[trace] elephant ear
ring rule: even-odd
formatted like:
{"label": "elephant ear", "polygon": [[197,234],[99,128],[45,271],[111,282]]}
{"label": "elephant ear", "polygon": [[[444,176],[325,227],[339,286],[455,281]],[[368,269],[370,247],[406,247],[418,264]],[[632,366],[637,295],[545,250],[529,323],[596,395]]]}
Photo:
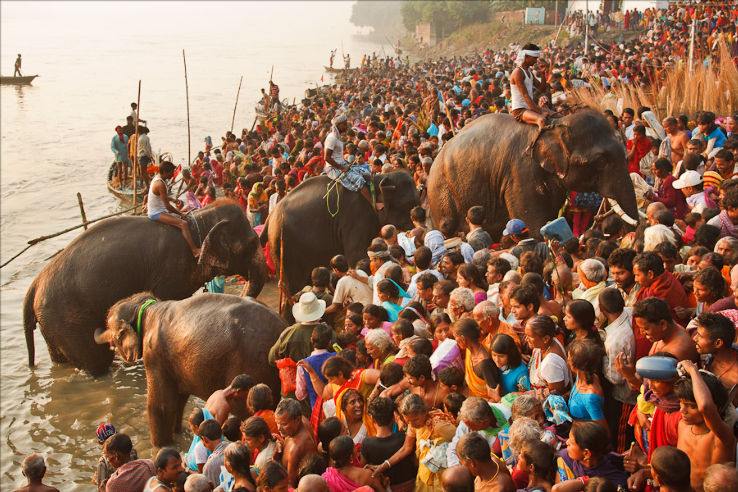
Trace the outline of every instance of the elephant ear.
{"label": "elephant ear", "polygon": [[197,264],[209,266],[213,268],[222,270],[227,268],[230,255],[228,243],[228,230],[229,220],[221,220],[209,231],[203,243]]}
{"label": "elephant ear", "polygon": [[570,140],[570,135],[569,128],[563,124],[555,124],[543,129],[542,134],[535,144],[533,154],[534,158],[544,170],[550,173],[555,174],[563,180],[567,174],[571,159],[571,153],[569,144]]}

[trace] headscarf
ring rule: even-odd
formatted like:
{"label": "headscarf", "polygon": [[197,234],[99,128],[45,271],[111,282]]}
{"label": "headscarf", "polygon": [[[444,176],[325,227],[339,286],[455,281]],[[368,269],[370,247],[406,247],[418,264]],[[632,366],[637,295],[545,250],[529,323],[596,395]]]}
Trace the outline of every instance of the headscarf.
{"label": "headscarf", "polygon": [[528,50],[522,49],[517,52],[519,53],[518,54],[516,60],[516,64],[520,65],[524,62],[525,56],[531,56],[537,58],[540,56],[540,50]]}
{"label": "headscarf", "polygon": [[436,230],[431,230],[426,233],[424,240],[424,245],[430,249],[432,253],[432,264],[435,265],[439,262],[446,251],[444,244],[444,238],[440,231]]}
{"label": "headscarf", "polygon": [[344,115],[346,114],[337,114],[331,121],[331,131],[337,134],[337,135],[341,135],[337,127],[338,125],[339,124],[344,123],[348,121],[346,116]]}
{"label": "headscarf", "polygon": [[644,112],[641,116],[656,133],[658,135],[659,139],[664,140],[666,137],[665,131],[653,112],[649,110]]}

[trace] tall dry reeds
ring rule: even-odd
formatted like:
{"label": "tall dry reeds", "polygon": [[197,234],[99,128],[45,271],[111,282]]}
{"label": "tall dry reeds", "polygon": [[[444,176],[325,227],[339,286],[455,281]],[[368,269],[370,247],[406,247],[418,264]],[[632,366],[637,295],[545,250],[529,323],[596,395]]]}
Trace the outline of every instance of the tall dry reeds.
{"label": "tall dry reeds", "polygon": [[572,102],[584,104],[603,110],[609,109],[619,115],[623,107],[637,108],[641,106],[649,106],[660,119],[669,115],[687,114],[691,117],[699,110],[711,111],[719,115],[729,115],[738,110],[738,70],[732,60],[725,42],[721,40],[719,44],[719,57],[706,66],[702,61],[697,61],[691,73],[687,63],[681,62],[677,65],[668,69],[665,77],[653,86],[647,88],[637,87],[633,85],[618,84],[610,90],[606,90],[598,80],[590,80],[591,87],[575,89],[570,95]]}

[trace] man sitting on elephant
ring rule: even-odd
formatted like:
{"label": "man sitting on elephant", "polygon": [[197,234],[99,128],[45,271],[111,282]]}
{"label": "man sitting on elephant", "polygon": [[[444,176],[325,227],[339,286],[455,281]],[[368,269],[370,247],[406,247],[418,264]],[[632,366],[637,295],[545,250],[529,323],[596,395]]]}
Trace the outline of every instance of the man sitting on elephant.
{"label": "man sitting on elephant", "polygon": [[255,384],[252,377],[246,374],[241,374],[236,376],[227,388],[215,391],[207,400],[205,407],[212,415],[214,419],[222,425],[231,413],[242,420],[248,417],[249,413],[246,407],[246,400],[249,391]]}
{"label": "man sitting on elephant", "polygon": [[152,179],[147,199],[148,218],[153,221],[157,221],[180,229],[183,236],[195,257],[199,257],[201,251],[194,242],[187,221],[180,217],[182,214],[170,201],[164,180],[172,177],[175,169],[173,164],[168,161],[164,161],[160,166],[158,174]]}
{"label": "man sitting on elephant", "polygon": [[343,113],[333,118],[331,131],[327,136],[324,143],[325,153],[325,161],[327,165],[325,172],[331,179],[340,181],[344,188],[351,191],[360,191],[362,195],[372,204],[372,200],[367,185],[371,174],[368,164],[354,164],[355,155],[350,155],[348,160],[344,160],[344,143],[341,138],[341,134],[345,132],[348,127],[347,118]]}
{"label": "man sitting on elephant", "polygon": [[510,77],[511,107],[511,114],[517,120],[532,125],[537,125],[540,131],[545,126],[546,116],[550,113],[533,100],[533,88],[535,87],[542,92],[546,91],[548,87],[546,83],[536,78],[530,70],[536,63],[540,55],[540,48],[534,44],[528,43],[520,50],[516,62],[518,66],[514,69]]}

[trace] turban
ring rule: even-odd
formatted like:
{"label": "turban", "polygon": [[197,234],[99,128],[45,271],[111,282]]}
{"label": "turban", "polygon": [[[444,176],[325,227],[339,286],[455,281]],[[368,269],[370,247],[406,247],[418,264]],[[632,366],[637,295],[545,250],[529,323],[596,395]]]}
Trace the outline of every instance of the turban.
{"label": "turban", "polygon": [[531,56],[537,58],[540,56],[540,50],[529,50],[521,49],[518,53],[516,61],[516,63],[521,64],[524,60],[525,56]]}

